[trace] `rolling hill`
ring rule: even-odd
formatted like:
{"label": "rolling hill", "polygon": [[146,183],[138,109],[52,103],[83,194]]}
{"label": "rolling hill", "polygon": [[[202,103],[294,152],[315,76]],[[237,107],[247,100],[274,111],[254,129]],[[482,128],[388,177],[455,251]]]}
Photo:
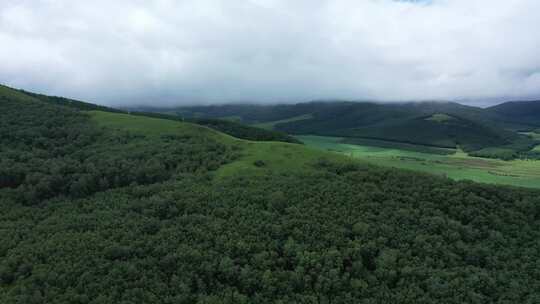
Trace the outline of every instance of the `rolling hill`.
{"label": "rolling hill", "polygon": [[[277,141],[295,143],[302,143],[293,137],[283,132],[255,127],[226,120],[208,119],[189,119],[189,122],[205,126],[211,128],[238,138],[255,141]],[[14,89],[6,86],[0,85],[0,96],[10,97],[21,100],[25,99],[44,102],[76,109],[82,111],[99,111],[117,113],[126,113],[131,112],[81,101],[57,96],[50,96]],[[175,115],[170,115],[152,112],[135,111],[130,115],[136,115],[178,121],[184,121],[184,119]]]}
{"label": "rolling hill", "polygon": [[[540,251],[540,193],[536,190],[451,181],[445,178],[400,170],[375,167],[343,156],[289,143],[245,141],[197,124],[170,119],[92,109],[88,111],[1,87],[0,99],[0,303],[164,303],[391,303],[538,302],[540,285],[537,256]],[[428,119],[447,120],[448,116],[438,115]]]}
{"label": "rolling hill", "polygon": [[514,101],[500,104],[486,109],[487,112],[493,115],[493,119],[501,122],[517,130],[528,131],[539,128],[540,126],[540,101]]}
{"label": "rolling hill", "polygon": [[242,122],[298,135],[312,135],[346,137],[353,139],[369,139],[447,148],[461,148],[470,153],[483,153],[482,151],[506,151],[502,153],[484,153],[484,156],[507,158],[517,157],[519,153],[531,150],[535,145],[535,141],[509,127],[509,122],[515,123],[525,116],[526,108],[530,108],[528,118],[524,121],[540,123],[534,113],[537,105],[533,102],[518,105],[521,110],[503,111],[511,104],[485,109],[447,102],[429,102],[389,104],[362,102],[313,102],[291,105],[236,105],[185,107],[168,111],[184,117],[202,117],[215,118],[234,117]]}

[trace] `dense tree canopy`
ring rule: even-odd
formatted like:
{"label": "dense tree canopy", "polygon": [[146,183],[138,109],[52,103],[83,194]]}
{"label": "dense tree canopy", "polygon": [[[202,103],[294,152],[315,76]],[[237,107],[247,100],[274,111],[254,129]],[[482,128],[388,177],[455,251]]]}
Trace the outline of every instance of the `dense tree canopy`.
{"label": "dense tree canopy", "polygon": [[2,192],[18,201],[33,204],[56,196],[83,197],[99,191],[135,184],[149,184],[167,180],[177,174],[217,169],[221,164],[233,158],[234,154],[228,147],[203,137],[164,135],[158,138],[149,138],[143,135],[110,130],[106,132],[90,122],[88,115],[69,108],[36,101],[10,100],[4,98],[0,100],[2,107],[0,114],[0,143],[2,147],[0,151],[0,188],[8,188]]}
{"label": "dense tree canopy", "polygon": [[283,132],[262,129],[241,124],[236,122],[219,119],[191,119],[192,122],[206,126],[232,136],[243,139],[257,141],[277,141],[293,143],[301,143],[299,140]]}
{"label": "dense tree canopy", "polygon": [[[407,303],[540,303],[540,192],[532,190],[482,185],[391,169],[383,169],[352,162],[338,163],[326,158],[318,159],[302,170],[285,172],[260,171],[265,173],[216,179],[214,171],[244,153],[236,147],[204,136],[163,134],[155,136],[97,127],[84,112],[34,101],[15,101],[3,98],[0,102],[0,155],[0,303]],[[265,167],[265,159],[251,164],[259,169]]]}
{"label": "dense tree canopy", "polygon": [[[201,117],[206,118],[237,117],[241,122],[250,123],[273,122],[274,129],[293,134],[345,137],[349,142],[371,140],[371,145],[381,144],[385,146],[393,143],[398,147],[404,144],[414,144],[426,147],[453,148],[458,147],[477,156],[505,159],[528,158],[535,156],[529,152],[540,141],[520,134],[516,131],[530,131],[540,126],[540,118],[538,102],[526,102],[508,103],[487,109],[446,102],[428,102],[391,104],[363,102],[334,102],[314,102],[289,105],[223,105],[182,107],[175,110],[177,114],[184,117]],[[148,109],[155,111],[159,109]]]}

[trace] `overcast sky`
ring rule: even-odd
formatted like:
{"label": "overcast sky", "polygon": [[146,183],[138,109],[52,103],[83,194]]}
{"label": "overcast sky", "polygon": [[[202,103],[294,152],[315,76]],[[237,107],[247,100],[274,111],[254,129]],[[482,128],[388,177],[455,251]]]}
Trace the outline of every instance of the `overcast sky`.
{"label": "overcast sky", "polygon": [[487,100],[540,98],[540,0],[441,0],[419,1],[367,0],[162,0],[100,0],[84,1],[62,0],[0,0],[0,83],[45,93],[61,95],[114,106],[139,104],[152,105],[168,105],[249,101],[264,102],[294,102],[329,98],[363,100],[466,100],[482,103]]}

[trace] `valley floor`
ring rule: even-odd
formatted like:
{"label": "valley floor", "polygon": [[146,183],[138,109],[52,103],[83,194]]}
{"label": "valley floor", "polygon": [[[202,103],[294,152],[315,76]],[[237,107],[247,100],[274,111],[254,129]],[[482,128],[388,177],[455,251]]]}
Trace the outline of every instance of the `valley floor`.
{"label": "valley floor", "polygon": [[456,150],[454,154],[445,155],[426,153],[388,148],[384,148],[361,145],[355,145],[343,143],[342,138],[306,135],[307,136],[296,136],[309,147],[331,151],[361,159],[370,163],[377,165],[420,171],[439,175],[443,175],[456,180],[472,180],[478,182],[536,188],[540,188],[540,160],[517,160],[507,161],[469,156],[462,151]]}

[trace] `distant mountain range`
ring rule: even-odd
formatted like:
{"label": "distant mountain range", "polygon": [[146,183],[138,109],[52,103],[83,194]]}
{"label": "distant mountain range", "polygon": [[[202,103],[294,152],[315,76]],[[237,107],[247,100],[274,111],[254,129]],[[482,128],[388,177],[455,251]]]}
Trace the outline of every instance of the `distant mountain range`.
{"label": "distant mountain range", "polygon": [[[487,108],[474,107],[451,102],[417,102],[393,104],[358,102],[312,102],[287,105],[265,105],[239,104],[179,107],[171,109],[155,108],[143,108],[131,109],[134,114],[177,120],[186,120],[209,127],[240,138],[255,140],[297,141],[286,134],[299,135],[316,135],[342,137],[351,142],[362,139],[411,144],[445,148],[460,148],[472,155],[508,159],[515,158],[529,151],[539,144],[540,122],[540,101],[511,101]],[[33,93],[1,86],[2,95],[10,96],[19,94],[41,100],[84,110],[93,110],[113,112],[123,111],[70,99]]]}
{"label": "distant mountain range", "polygon": [[526,102],[509,102],[487,108],[481,108],[449,102],[425,102],[392,104],[361,102],[313,102],[288,105],[260,105],[244,104],[180,107],[172,109],[164,109],[146,108],[145,111],[158,112],[176,115],[186,118],[206,118],[232,120],[264,128],[300,135],[308,134],[339,137],[373,139],[448,148],[459,147],[468,152],[494,157],[514,155],[520,152],[530,150],[536,143],[534,138],[524,133],[540,128],[540,101],[528,101]]}
{"label": "distant mountain range", "polygon": [[486,111],[492,115],[492,118],[498,122],[503,123],[509,126],[514,126],[515,129],[520,129],[526,131],[537,128],[540,128],[540,101],[513,101],[500,104],[486,109]]}

